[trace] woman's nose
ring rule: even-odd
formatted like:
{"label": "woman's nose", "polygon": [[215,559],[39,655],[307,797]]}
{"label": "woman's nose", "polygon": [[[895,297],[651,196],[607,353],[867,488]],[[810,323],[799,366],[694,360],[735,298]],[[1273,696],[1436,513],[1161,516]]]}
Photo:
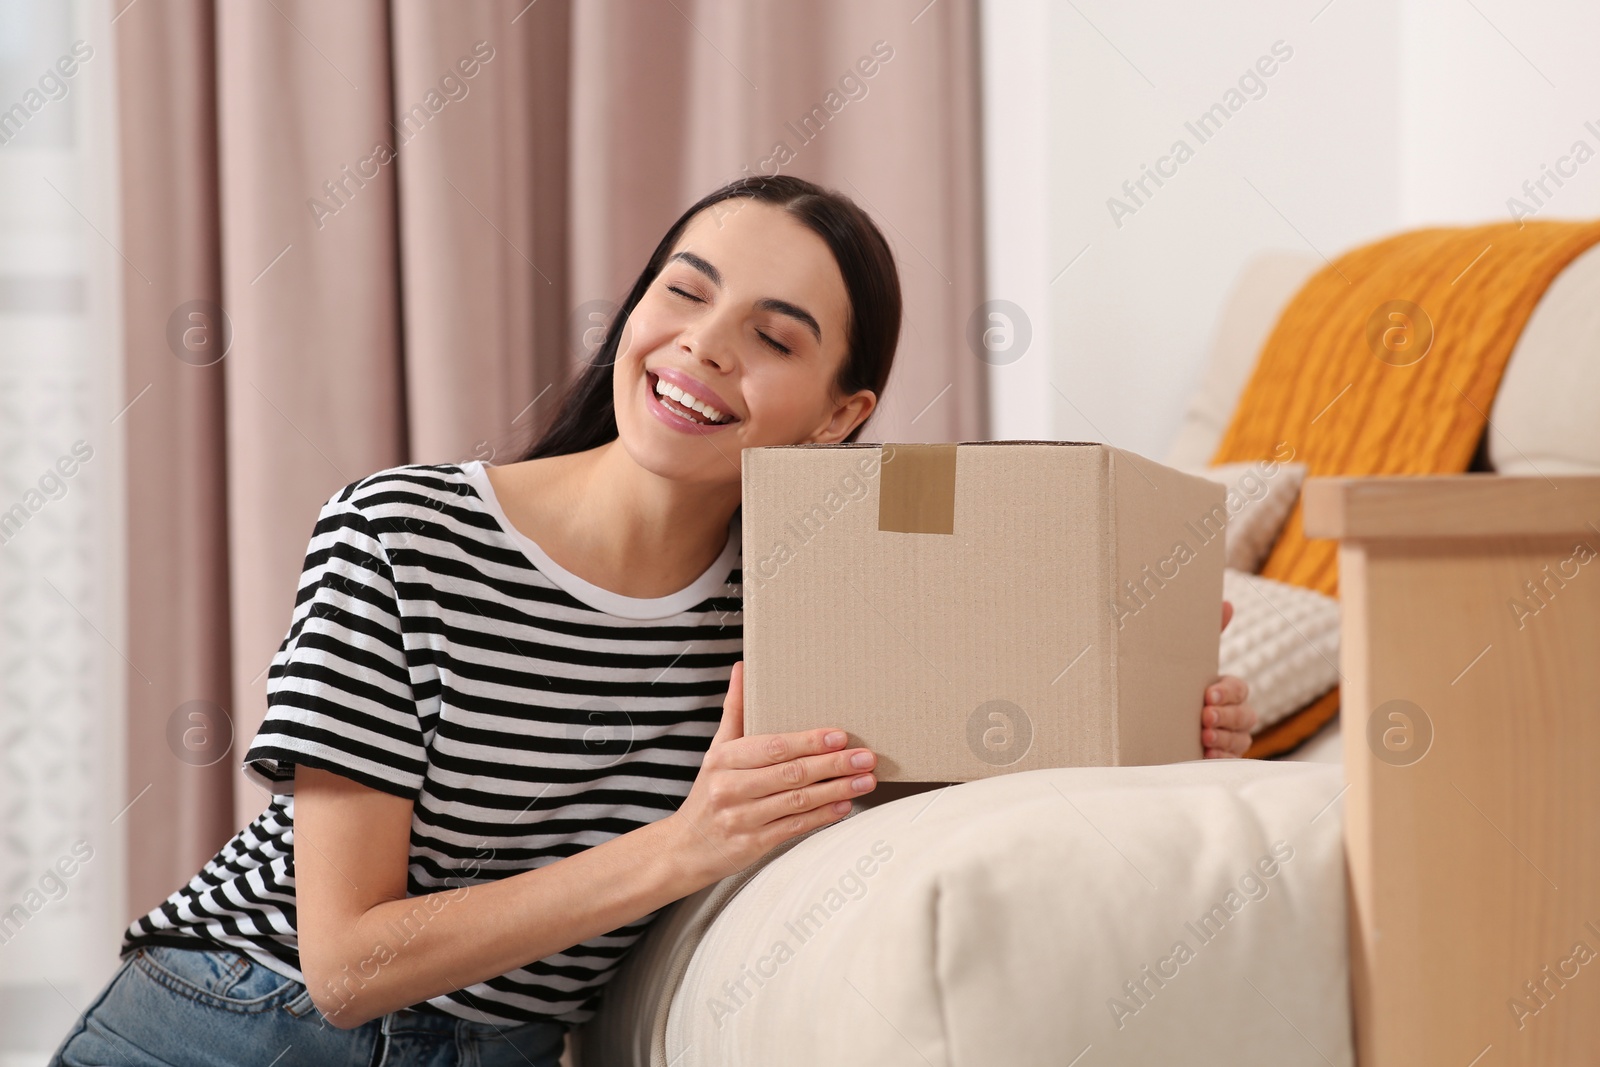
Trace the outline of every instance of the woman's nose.
{"label": "woman's nose", "polygon": [[736,349],[739,325],[733,316],[713,310],[700,317],[682,331],[679,340],[680,347],[696,359],[706,360],[723,369],[728,366]]}

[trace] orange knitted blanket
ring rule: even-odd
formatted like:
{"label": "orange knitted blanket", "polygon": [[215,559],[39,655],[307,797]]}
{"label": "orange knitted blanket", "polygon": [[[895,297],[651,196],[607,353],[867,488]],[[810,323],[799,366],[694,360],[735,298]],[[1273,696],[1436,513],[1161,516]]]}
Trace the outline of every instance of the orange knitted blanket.
{"label": "orange knitted blanket", "polygon": [[[1350,251],[1314,275],[1290,301],[1265,344],[1212,462],[1284,459],[1285,443],[1311,475],[1450,474],[1468,469],[1510,355],[1532,310],[1561,269],[1600,238],[1600,222],[1535,221],[1411,231]],[[1336,543],[1305,538],[1297,502],[1261,572],[1264,576],[1336,595]],[[1337,711],[1337,690],[1287,722],[1278,752],[1307,736]],[[1269,739],[1265,730],[1249,754],[1261,755]]]}

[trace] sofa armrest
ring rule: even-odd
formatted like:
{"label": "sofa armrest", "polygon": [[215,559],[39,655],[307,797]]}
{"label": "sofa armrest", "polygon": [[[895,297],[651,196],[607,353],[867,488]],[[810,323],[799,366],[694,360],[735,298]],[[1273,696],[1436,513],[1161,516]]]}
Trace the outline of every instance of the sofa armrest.
{"label": "sofa armrest", "polygon": [[1308,536],[1339,539],[1346,857],[1349,881],[1352,997],[1358,1062],[1364,1067],[1475,1062],[1493,1047],[1497,1064],[1578,1063],[1600,1046],[1600,979],[1575,978],[1577,942],[1600,948],[1600,657],[1600,476],[1530,477],[1464,475],[1444,477],[1313,478],[1303,491]]}

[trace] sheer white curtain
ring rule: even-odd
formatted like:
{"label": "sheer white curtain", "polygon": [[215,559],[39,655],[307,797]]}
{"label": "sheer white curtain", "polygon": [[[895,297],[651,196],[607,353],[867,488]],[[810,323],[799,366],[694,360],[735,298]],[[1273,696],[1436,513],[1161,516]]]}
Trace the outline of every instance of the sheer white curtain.
{"label": "sheer white curtain", "polygon": [[125,272],[138,285],[138,273],[119,254],[112,92],[111,3],[106,0],[0,0],[0,1067],[42,1063],[116,966],[115,933],[126,921],[121,911],[124,856],[119,813],[135,798],[123,796],[124,633],[122,503],[120,286]]}

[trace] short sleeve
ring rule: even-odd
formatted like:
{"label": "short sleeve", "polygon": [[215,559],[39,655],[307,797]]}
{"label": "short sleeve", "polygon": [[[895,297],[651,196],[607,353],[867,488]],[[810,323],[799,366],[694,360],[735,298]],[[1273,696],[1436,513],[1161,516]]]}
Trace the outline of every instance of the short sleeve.
{"label": "short sleeve", "polygon": [[426,765],[425,739],[407,665],[399,605],[390,563],[368,520],[354,503],[359,481],[339,491],[322,507],[306,554],[289,631],[268,669],[266,716],[243,759],[245,776],[276,794],[293,794],[296,763],[325,769],[384,792],[414,800],[421,791]]}

